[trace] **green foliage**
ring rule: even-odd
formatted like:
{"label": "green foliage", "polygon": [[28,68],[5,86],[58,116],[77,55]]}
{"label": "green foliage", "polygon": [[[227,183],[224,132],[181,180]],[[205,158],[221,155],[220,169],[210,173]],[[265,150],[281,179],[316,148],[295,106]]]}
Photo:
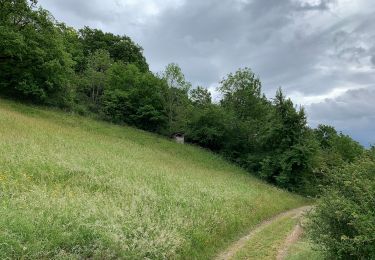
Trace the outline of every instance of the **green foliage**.
{"label": "green foliage", "polygon": [[239,70],[235,74],[230,74],[221,83],[220,89],[224,97],[221,102],[221,106],[227,111],[233,115],[227,128],[226,137],[226,146],[221,153],[251,171],[257,172],[259,176],[276,185],[295,191],[306,193],[312,193],[310,186],[316,178],[314,171],[317,163],[318,144],[312,132],[307,126],[305,113],[303,109],[297,110],[290,99],[286,99],[281,90],[278,91],[272,104],[261,94],[261,81],[248,69]]}
{"label": "green foliage", "polygon": [[364,151],[363,147],[357,142],[348,136],[341,133],[339,135],[333,127],[325,125],[319,125],[314,131],[316,138],[320,144],[321,148],[324,150],[337,154],[341,161],[348,162],[354,162],[356,158],[360,157]]}
{"label": "green foliage", "polygon": [[102,99],[103,94],[106,87],[107,76],[107,72],[111,66],[112,62],[108,52],[104,50],[98,50],[92,54],[88,58],[88,64],[86,69],[82,75],[81,74],[78,90],[83,95],[88,103],[90,108],[93,112],[97,112],[99,110],[100,106],[99,106]]}
{"label": "green foliage", "polygon": [[57,23],[56,26],[57,28],[60,32],[63,38],[64,44],[65,47],[67,52],[71,55],[71,57],[75,64],[74,68],[75,72],[82,72],[84,69],[86,65],[86,58],[87,58],[84,54],[84,50],[83,45],[79,37],[79,33],[73,28],[68,26],[63,23]]}
{"label": "green foliage", "polygon": [[209,106],[212,102],[212,99],[211,94],[208,89],[204,88],[205,87],[198,86],[198,87],[190,91],[190,98],[194,106],[202,108]]}
{"label": "green foliage", "polygon": [[262,146],[264,135],[268,126],[272,108],[271,104],[261,92],[261,82],[249,68],[239,70],[233,74],[231,73],[225,78],[221,82],[219,89],[224,97],[220,102],[220,104],[231,119],[228,121],[227,132],[228,140],[222,153],[228,158],[251,171],[258,171],[260,162],[258,155],[262,156],[263,151]]}
{"label": "green foliage", "polygon": [[244,69],[240,69],[233,74],[231,72],[226,78],[221,81],[221,85],[219,88],[224,97],[221,101],[222,105],[227,109],[234,111],[235,115],[241,120],[253,120],[264,116],[264,112],[266,100],[261,91],[261,82],[249,68]]}
{"label": "green foliage", "polygon": [[219,152],[224,148],[227,141],[227,127],[229,124],[229,120],[228,116],[225,112],[220,106],[212,104],[213,105],[207,105],[202,109],[194,109],[189,122],[187,134],[187,141],[194,143],[217,152]]}
{"label": "green foliage", "polygon": [[108,51],[111,57],[115,61],[121,61],[126,64],[134,64],[138,67],[141,72],[147,72],[149,68],[145,58],[144,57],[142,52],[142,48],[133,42],[129,37],[125,36],[121,36],[110,33],[106,33],[100,30],[96,29],[92,29],[88,27],[84,27],[83,29],[79,30],[80,38],[82,43],[85,56],[89,56],[90,54],[94,53],[99,50],[104,50]]}
{"label": "green foliage", "polygon": [[339,135],[334,142],[333,151],[339,153],[342,158],[344,161],[349,162],[353,162],[363,154],[364,150],[362,146],[357,142],[355,141],[350,137],[341,133]]}
{"label": "green foliage", "polygon": [[70,80],[73,73],[73,69],[74,63],[70,55],[66,50],[63,37],[61,33],[57,28],[53,19],[47,10],[39,9],[35,10],[36,1],[32,1],[20,0],[0,1],[0,11],[1,15],[0,20],[0,71],[2,71],[0,78],[0,94],[27,99],[36,102],[61,106],[66,106],[72,101],[72,92]]}
{"label": "green foliage", "polygon": [[324,251],[329,258],[342,259],[373,259],[375,255],[375,157],[369,153],[354,163],[346,164],[344,166],[331,171],[329,176],[331,184],[327,189],[319,201],[314,212],[309,215],[310,220],[308,225],[310,238],[313,240],[320,250]]}
{"label": "green foliage", "polygon": [[168,121],[168,128],[167,135],[171,135],[177,132],[185,132],[187,127],[189,114],[191,107],[191,103],[188,94],[191,88],[191,84],[186,80],[184,75],[180,67],[174,63],[170,63],[166,68],[161,77],[166,83],[168,87],[166,98],[166,106]]}
{"label": "green foliage", "polygon": [[156,132],[162,132],[166,127],[167,120],[165,108],[165,99],[163,94],[167,91],[166,83],[150,73],[143,73],[133,64],[126,65],[121,62],[115,64],[109,69],[107,79],[107,87],[104,93],[102,105],[102,111],[108,120],[118,123],[127,123],[138,127],[145,130]]}
{"label": "green foliage", "polygon": [[183,73],[180,67],[176,63],[172,63],[167,65],[161,77],[166,81],[169,88],[179,89],[183,91],[183,92],[187,94],[191,88],[191,83],[187,82]]}
{"label": "green foliage", "polygon": [[290,99],[286,99],[281,90],[278,90],[274,102],[274,107],[272,120],[273,124],[268,130],[265,140],[264,148],[269,154],[262,162],[260,174],[264,178],[271,182],[275,183],[280,186],[295,191],[300,191],[304,189],[303,185],[305,179],[312,171],[314,167],[315,157],[317,150],[317,144],[311,132],[307,126],[305,114],[303,108],[297,111]]}
{"label": "green foliage", "polygon": [[330,149],[334,145],[334,141],[337,137],[337,132],[334,128],[334,127],[326,125],[318,125],[318,126],[314,131],[316,138],[320,145],[323,149]]}
{"label": "green foliage", "polygon": [[317,158],[317,164],[313,170],[315,174],[315,180],[316,192],[319,193],[326,186],[330,185],[329,173],[333,171],[337,168],[341,167],[347,163],[355,162],[359,158],[362,156],[365,150],[360,144],[352,139],[348,136],[341,133],[339,135],[337,132],[332,126],[320,125],[315,129],[313,131],[316,139],[320,147],[319,152]]}

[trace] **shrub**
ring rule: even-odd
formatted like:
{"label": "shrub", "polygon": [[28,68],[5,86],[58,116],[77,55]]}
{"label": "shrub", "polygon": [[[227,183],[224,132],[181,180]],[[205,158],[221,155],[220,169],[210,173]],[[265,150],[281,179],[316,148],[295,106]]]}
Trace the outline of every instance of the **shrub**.
{"label": "shrub", "polygon": [[349,164],[330,173],[331,185],[320,199],[314,212],[310,213],[307,227],[310,238],[315,242],[319,249],[326,253],[329,258],[342,259],[375,259],[375,161],[374,156],[367,155],[355,163]]}

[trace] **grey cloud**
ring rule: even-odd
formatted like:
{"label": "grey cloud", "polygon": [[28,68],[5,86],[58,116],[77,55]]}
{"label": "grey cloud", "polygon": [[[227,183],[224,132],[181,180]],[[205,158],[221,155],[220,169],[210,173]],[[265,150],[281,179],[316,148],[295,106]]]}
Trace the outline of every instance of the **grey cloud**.
{"label": "grey cloud", "polygon": [[338,57],[340,58],[349,60],[351,62],[355,62],[359,64],[360,62],[360,60],[359,60],[362,56],[366,54],[366,49],[362,47],[350,47],[340,50],[338,53]]}
{"label": "grey cloud", "polygon": [[53,13],[54,14],[62,12],[69,12],[72,17],[76,19],[81,19],[87,22],[94,21],[106,22],[110,22],[113,18],[111,14],[104,9],[103,1],[93,0],[95,1],[79,1],[71,0],[57,1],[51,0],[53,1],[39,1],[44,7],[50,10],[52,9]]}
{"label": "grey cloud", "polygon": [[[146,34],[151,38],[157,38],[152,35],[164,35],[157,41],[146,41],[145,51],[149,51],[151,58],[154,52],[161,56],[166,54],[162,52],[157,52],[156,48],[160,50],[162,46],[167,46],[168,55],[184,66],[186,60],[195,57],[199,60],[204,57],[208,66],[216,61],[220,63],[220,67],[210,66],[200,72],[190,69],[195,63],[183,67],[191,79],[205,79],[207,85],[218,80],[217,78],[208,78],[206,72],[212,70],[218,71],[209,75],[225,74],[242,66],[252,67],[266,81],[265,86],[273,91],[278,85],[282,85],[290,79],[296,79],[295,75],[307,74],[307,69],[312,67],[319,57],[315,55],[321,46],[320,42],[322,38],[319,34],[308,36],[303,33],[303,28],[294,28],[293,12],[300,12],[300,6],[291,1],[268,0],[264,1],[252,1],[242,5],[240,9],[229,1],[221,1],[219,6],[216,1],[210,1],[192,1],[186,2],[184,7],[172,14],[162,17],[156,27],[149,27]],[[299,39],[295,40],[288,34],[295,32]],[[286,79],[282,82],[278,81],[279,77]]]}
{"label": "grey cloud", "polygon": [[[363,63],[362,59],[366,59],[367,57],[371,57],[375,44],[372,38],[374,38],[375,34],[375,28],[370,32],[363,30],[363,27],[359,26],[356,29],[349,32],[347,31],[341,30],[335,34],[334,39],[335,49],[335,53],[340,60],[359,64]],[[373,46],[372,46],[368,44],[374,44]]]}
{"label": "grey cloud", "polygon": [[313,118],[317,118],[323,120],[337,121],[343,120],[358,119],[363,117],[370,118],[375,118],[375,101],[375,84],[373,86],[365,89],[349,90],[342,95],[336,98],[332,99],[327,99],[323,102],[312,104],[309,109],[310,114]]}
{"label": "grey cloud", "polygon": [[374,66],[375,64],[375,53],[373,56],[372,54],[371,61]]}
{"label": "grey cloud", "polygon": [[121,0],[100,1],[102,0],[92,0],[88,1],[84,0],[78,1],[80,0],[38,0],[39,4],[44,8],[52,12],[56,19],[60,20],[77,29],[88,26],[120,34],[131,34],[132,37],[136,36],[140,26],[140,23],[137,16],[140,10],[128,9],[123,6]]}
{"label": "grey cloud", "polygon": [[299,8],[299,9],[304,10],[330,10],[333,4],[337,3],[336,2],[335,0],[320,0],[319,2],[314,4],[308,3],[300,3]]}
{"label": "grey cloud", "polygon": [[330,124],[347,134],[349,134],[354,137],[365,145],[375,144],[375,124],[373,123],[375,120],[375,84],[366,88],[354,90],[349,90],[339,97],[332,99],[327,99],[322,102],[313,104],[307,107],[306,110],[314,127],[315,126],[320,123]]}

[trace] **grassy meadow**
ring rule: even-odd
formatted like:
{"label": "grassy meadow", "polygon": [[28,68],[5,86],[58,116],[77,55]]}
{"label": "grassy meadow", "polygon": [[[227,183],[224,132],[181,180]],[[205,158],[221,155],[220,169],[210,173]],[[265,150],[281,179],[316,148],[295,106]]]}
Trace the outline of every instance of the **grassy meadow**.
{"label": "grassy meadow", "polygon": [[103,259],[210,259],[227,246],[261,221],[286,210],[307,204],[306,199],[265,184],[210,152],[190,145],[180,145],[164,138],[128,127],[116,126],[86,118],[36,107],[31,107],[0,99],[0,259],[80,259],[84,258]]}

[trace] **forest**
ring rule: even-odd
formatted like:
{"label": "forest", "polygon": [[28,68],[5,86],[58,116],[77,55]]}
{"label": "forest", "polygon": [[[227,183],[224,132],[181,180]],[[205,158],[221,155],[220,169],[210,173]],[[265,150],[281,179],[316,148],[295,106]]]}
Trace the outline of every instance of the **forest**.
{"label": "forest", "polygon": [[[316,128],[309,127],[304,109],[297,106],[279,89],[271,100],[263,94],[261,79],[247,66],[223,77],[218,86],[222,99],[214,102],[209,91],[203,86],[193,86],[185,77],[180,67],[174,63],[167,65],[163,72],[155,73],[150,70],[141,47],[126,35],[117,35],[97,29],[86,27],[78,30],[58,21],[46,10],[39,7],[36,0],[0,0],[0,96],[26,103],[57,108],[61,110],[121,125],[125,124],[169,138],[176,133],[184,133],[186,142],[209,150],[236,164],[264,181],[290,191],[312,197],[319,197],[317,209],[311,216],[311,236],[331,254],[364,259],[375,255],[375,206],[375,147],[365,148],[349,136],[328,125],[320,125]],[[327,229],[331,232],[329,237],[324,234]],[[338,237],[344,229],[347,235]]]}

